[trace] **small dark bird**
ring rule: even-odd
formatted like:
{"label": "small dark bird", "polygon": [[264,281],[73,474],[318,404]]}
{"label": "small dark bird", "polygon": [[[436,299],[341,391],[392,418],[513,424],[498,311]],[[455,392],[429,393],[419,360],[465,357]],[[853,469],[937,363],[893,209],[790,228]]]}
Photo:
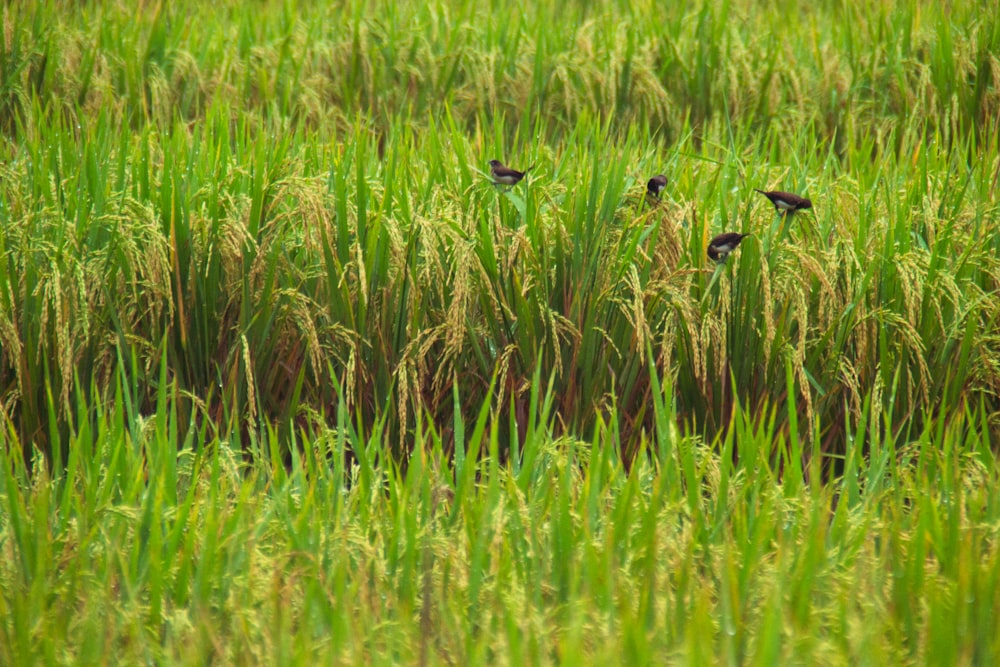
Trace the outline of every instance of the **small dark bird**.
{"label": "small dark bird", "polygon": [[523,171],[518,171],[505,166],[498,160],[494,159],[489,162],[491,175],[495,185],[504,185],[513,186],[523,179],[526,173],[532,169],[533,165],[527,168]]}
{"label": "small dark bird", "polygon": [[812,208],[812,203],[810,200],[791,193],[779,191],[766,191],[755,189],[759,193],[767,197],[774,205],[778,214],[793,213],[799,210]]}
{"label": "small dark bird", "polygon": [[656,199],[659,199],[662,192],[665,188],[667,184],[667,176],[660,174],[649,179],[647,183],[647,191],[648,195]]}
{"label": "small dark bird", "polygon": [[730,253],[736,249],[744,237],[751,235],[734,232],[720,234],[714,237],[710,242],[707,249],[708,257],[717,263],[721,263],[725,261]]}

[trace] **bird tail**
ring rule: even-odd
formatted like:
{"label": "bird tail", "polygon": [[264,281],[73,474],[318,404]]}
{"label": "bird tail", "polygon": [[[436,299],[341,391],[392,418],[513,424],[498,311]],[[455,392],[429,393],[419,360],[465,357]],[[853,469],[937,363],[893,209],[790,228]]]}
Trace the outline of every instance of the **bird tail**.
{"label": "bird tail", "polygon": [[767,192],[764,191],[756,188],[754,188],[755,191],[761,194],[767,195]]}
{"label": "bird tail", "polygon": [[523,173],[526,174],[535,167],[535,165],[531,165],[523,170]]}

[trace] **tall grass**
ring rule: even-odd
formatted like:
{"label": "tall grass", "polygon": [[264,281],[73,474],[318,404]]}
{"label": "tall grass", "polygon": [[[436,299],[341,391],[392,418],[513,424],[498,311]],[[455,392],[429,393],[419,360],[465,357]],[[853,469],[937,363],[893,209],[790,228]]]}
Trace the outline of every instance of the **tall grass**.
{"label": "tall grass", "polygon": [[173,381],[159,385],[154,413],[140,414],[129,396],[130,377],[120,372],[109,395],[94,388],[94,402],[74,405],[67,458],[57,472],[37,457],[33,471],[3,447],[0,483],[0,658],[6,664],[128,662],[294,664],[318,661],[439,664],[725,662],[764,664],[780,662],[990,664],[998,654],[996,462],[983,429],[986,411],[970,403],[947,424],[942,420],[905,440],[885,431],[869,396],[863,422],[847,428],[846,439],[870,439],[869,457],[850,456],[840,482],[819,484],[815,461],[803,465],[796,443],[777,432],[773,415],[756,416],[739,405],[720,452],[677,430],[669,378],[655,379],[650,403],[656,425],[627,472],[619,456],[617,413],[599,421],[586,440],[555,436],[552,387],[535,376],[522,456],[501,463],[495,393],[470,421],[454,411],[455,458],[429,420],[416,418],[414,454],[403,468],[380,457],[394,442],[381,419],[366,429],[341,408],[331,428],[302,432],[310,444],[283,461],[283,439],[270,428],[255,433],[249,457],[239,441],[209,437],[203,428],[181,437],[180,395]]}
{"label": "tall grass", "polygon": [[2,60],[4,109],[25,114],[36,97],[51,114],[87,115],[110,107],[135,128],[150,122],[168,128],[176,118],[198,122],[215,103],[324,129],[353,124],[362,111],[375,131],[388,131],[400,114],[419,120],[449,104],[464,130],[499,116],[548,117],[551,136],[563,136],[595,109],[621,127],[637,123],[660,129],[667,138],[680,137],[686,124],[700,127],[726,113],[741,122],[786,132],[807,126],[822,145],[853,141],[915,115],[921,124],[952,138],[974,131],[983,138],[1000,102],[995,85],[1000,24],[975,3],[883,2],[766,5],[746,0],[688,6],[641,2],[495,4],[486,10],[472,2],[393,3],[267,2],[248,12],[242,3],[153,3],[136,8],[126,3],[71,3],[49,0],[15,4],[5,10],[6,36]]}
{"label": "tall grass", "polygon": [[[919,430],[923,415],[956,410],[963,397],[981,395],[997,406],[996,214],[997,21],[962,4],[943,14],[936,4],[787,7],[778,15],[749,2],[665,10],[658,5],[496,6],[483,17],[469,3],[346,5],[267,3],[247,13],[239,3],[181,6],[76,5],[51,1],[5,8],[3,108],[8,111],[4,157],[0,387],[4,409],[24,442],[63,442],[73,386],[108,386],[119,358],[135,364],[139,403],[149,405],[165,360],[168,375],[223,434],[335,411],[334,379],[344,384],[347,403],[369,417],[394,402],[389,424],[405,449],[413,416],[425,410],[438,425],[448,420],[456,381],[465,413],[481,403],[494,369],[511,423],[524,419],[527,381],[537,363],[556,372],[559,417],[568,432],[584,433],[617,395],[629,450],[647,427],[648,381],[639,355],[650,341],[677,378],[681,417],[709,437],[724,427],[736,399],[754,407],[775,406],[786,430],[795,411],[803,434],[818,433],[826,451],[836,450],[867,392],[894,397],[891,427]],[[816,212],[779,223],[751,188],[765,185],[798,190],[817,200]],[[528,185],[503,193],[487,186],[480,170],[493,157],[540,164]],[[714,233],[737,228],[755,232],[735,262],[715,273],[706,269],[704,247]],[[671,178],[668,203],[652,211],[639,200],[641,182],[661,170]]]}
{"label": "tall grass", "polygon": [[[1000,442],[1000,238],[997,219],[1000,20],[974,3],[751,3],[393,3],[74,3],[46,0],[3,7],[0,79],[0,663],[208,662],[635,663],[993,663],[998,657],[995,443]],[[783,219],[753,188],[792,190],[813,198],[815,208]],[[752,232],[723,266],[707,262],[706,245],[717,232]],[[485,171],[491,157],[534,171],[512,189],[492,187]],[[659,172],[670,178],[662,202],[645,199],[645,180]]]}
{"label": "tall grass", "polygon": [[[725,429],[736,400],[755,409],[777,409],[781,429],[795,428],[831,453],[843,454],[844,424],[858,420],[866,394],[881,396],[893,430],[918,433],[927,415],[952,413],[966,399],[984,397],[994,414],[1000,381],[996,340],[998,274],[995,205],[990,197],[998,162],[995,145],[943,148],[938,135],[905,131],[900,146],[863,170],[809,150],[810,134],[766,135],[761,158],[751,146],[750,130],[713,125],[700,143],[689,137],[658,158],[647,130],[634,129],[622,135],[595,117],[553,148],[527,141],[505,149],[504,136],[519,133],[500,120],[469,135],[447,115],[416,135],[401,121],[381,142],[359,126],[326,142],[299,125],[260,132],[216,109],[192,131],[179,122],[167,136],[149,126],[129,139],[106,113],[77,126],[43,116],[5,168],[2,247],[2,405],[21,441],[41,447],[66,440],[67,410],[78,387],[107,387],[121,359],[134,375],[138,404],[149,407],[164,369],[189,402],[185,417],[206,407],[205,416],[220,435],[259,429],[266,420],[285,425],[336,413],[338,381],[348,405],[369,419],[392,403],[388,427],[409,450],[414,416],[422,412],[440,427],[451,419],[455,385],[464,415],[482,403],[495,370],[507,423],[524,422],[530,377],[537,365],[554,372],[557,414],[567,433],[586,434],[615,398],[628,454],[649,428],[649,381],[641,356],[648,342],[676,379],[680,419],[709,438]],[[516,163],[538,162],[527,183],[509,191],[495,190],[480,172],[487,158],[508,153]],[[753,187],[782,185],[814,197],[816,208],[784,221]],[[712,234],[735,229],[754,232],[726,266],[708,266],[704,250]],[[669,170],[672,182],[666,201],[651,208],[641,195],[647,174]],[[868,141],[848,149],[852,156],[873,150]],[[798,156],[794,166],[781,167],[781,156]]]}

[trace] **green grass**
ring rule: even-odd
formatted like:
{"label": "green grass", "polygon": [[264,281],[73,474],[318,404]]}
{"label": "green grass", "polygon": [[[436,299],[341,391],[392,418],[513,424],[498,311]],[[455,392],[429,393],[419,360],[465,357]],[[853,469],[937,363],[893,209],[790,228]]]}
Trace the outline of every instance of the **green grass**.
{"label": "green grass", "polygon": [[[817,461],[804,467],[795,442],[774,433],[773,419],[758,421],[741,409],[719,452],[674,428],[670,385],[652,397],[657,428],[626,472],[619,457],[615,414],[584,439],[554,437],[551,425],[553,398],[538,380],[530,387],[539,410],[527,424],[523,458],[501,465],[497,424],[486,404],[474,422],[455,414],[456,459],[447,457],[440,433],[418,422],[414,453],[403,466],[379,459],[388,438],[382,426],[360,431],[342,409],[329,429],[308,433],[308,444],[282,463],[282,442],[270,428],[245,443],[180,437],[176,390],[161,389],[155,414],[134,415],[122,383],[95,408],[80,404],[66,462],[59,475],[3,455],[0,657],[5,664],[222,663],[413,662],[479,664],[667,662],[991,664],[998,656],[998,468],[988,440],[981,434],[983,409],[973,407],[909,440],[872,438],[869,457],[852,456],[841,481],[821,484]],[[880,429],[874,415],[846,437],[854,441]]]}
{"label": "green grass", "polygon": [[[69,3],[52,0],[4,7],[0,64],[0,663],[295,663],[310,662],[547,663],[989,663],[997,661],[996,443],[1000,441],[1000,227],[998,223],[1000,20],[974,3],[704,3],[413,3]],[[753,188],[793,190],[812,198],[816,208],[783,221]],[[493,189],[484,173],[491,157],[535,171],[512,190]],[[705,246],[717,232],[753,232],[721,268],[706,261]],[[658,207],[643,200],[645,180],[662,171],[670,182]]]}

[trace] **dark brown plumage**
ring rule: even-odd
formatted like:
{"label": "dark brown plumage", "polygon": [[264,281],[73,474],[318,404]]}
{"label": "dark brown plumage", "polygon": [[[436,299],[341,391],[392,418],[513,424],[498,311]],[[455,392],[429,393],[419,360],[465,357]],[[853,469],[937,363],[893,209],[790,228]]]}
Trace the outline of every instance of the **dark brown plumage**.
{"label": "dark brown plumage", "polygon": [[709,243],[707,250],[708,257],[718,263],[724,262],[730,253],[738,247],[744,237],[751,235],[749,233],[745,234],[734,232],[730,232],[715,236]]}
{"label": "dark brown plumage", "polygon": [[766,191],[755,189],[755,191],[767,197],[775,207],[778,213],[793,213],[798,210],[807,209],[812,208],[812,201],[795,194],[781,191]]}
{"label": "dark brown plumage", "polygon": [[647,194],[654,198],[659,199],[663,190],[664,190],[667,184],[667,176],[660,174],[649,179],[647,183]]}
{"label": "dark brown plumage", "polygon": [[527,172],[533,168],[533,165],[527,168],[523,171],[518,171],[510,168],[502,164],[499,160],[494,159],[489,162],[491,175],[495,185],[514,185],[521,181]]}

